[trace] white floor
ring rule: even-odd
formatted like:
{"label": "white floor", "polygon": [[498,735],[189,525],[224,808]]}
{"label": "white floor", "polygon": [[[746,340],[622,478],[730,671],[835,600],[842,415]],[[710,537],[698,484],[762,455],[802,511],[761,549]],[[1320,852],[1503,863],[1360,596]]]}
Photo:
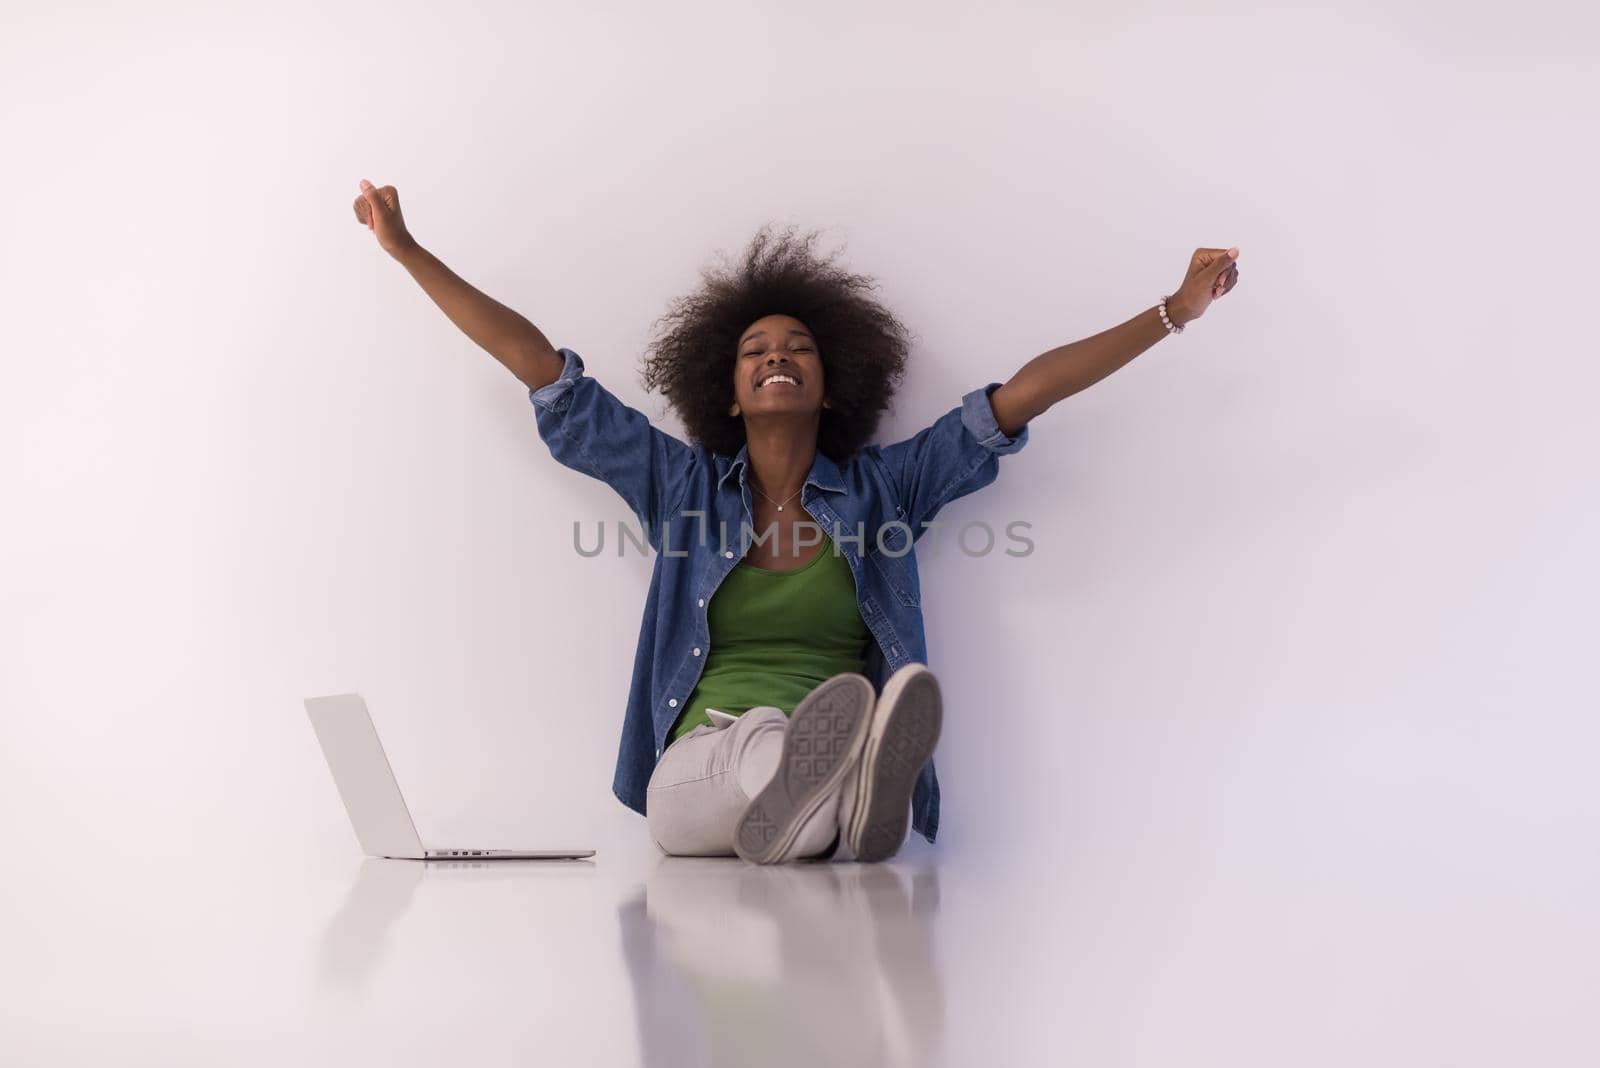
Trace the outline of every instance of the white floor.
{"label": "white floor", "polygon": [[1487,840],[1480,865],[1449,863],[1451,840],[1326,844],[1250,841],[1187,851],[1177,840],[1151,852],[1093,842],[1032,857],[979,856],[913,841],[893,863],[756,867],[735,860],[663,858],[628,813],[609,827],[593,861],[410,863],[329,854],[322,860],[225,850],[179,858],[85,852],[7,865],[0,995],[0,1061],[8,1065],[100,1064],[913,1065],[1594,1065],[1600,1052],[1594,845],[1575,841],[1567,867],[1540,872],[1517,866],[1517,847]]}

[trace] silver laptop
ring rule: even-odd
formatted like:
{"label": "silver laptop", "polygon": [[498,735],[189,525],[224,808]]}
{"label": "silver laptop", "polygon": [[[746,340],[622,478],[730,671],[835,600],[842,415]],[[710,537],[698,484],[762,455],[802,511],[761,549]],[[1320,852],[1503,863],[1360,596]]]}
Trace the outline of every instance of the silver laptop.
{"label": "silver laptop", "polygon": [[568,859],[594,856],[593,849],[525,850],[472,848],[434,849],[423,847],[363,699],[355,693],[305,699],[305,706],[363,851],[369,856],[402,859],[467,858],[498,859]]}

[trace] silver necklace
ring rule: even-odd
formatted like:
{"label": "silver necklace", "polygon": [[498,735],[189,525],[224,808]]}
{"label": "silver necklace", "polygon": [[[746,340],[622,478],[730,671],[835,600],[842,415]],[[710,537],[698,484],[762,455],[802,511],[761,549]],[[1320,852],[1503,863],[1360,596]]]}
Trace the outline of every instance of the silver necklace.
{"label": "silver necklace", "polygon": [[751,480],[750,484],[752,489],[777,506],[777,511],[782,512],[785,504],[799,494],[803,490],[803,486],[781,502],[777,501],[768,495],[763,491]]}

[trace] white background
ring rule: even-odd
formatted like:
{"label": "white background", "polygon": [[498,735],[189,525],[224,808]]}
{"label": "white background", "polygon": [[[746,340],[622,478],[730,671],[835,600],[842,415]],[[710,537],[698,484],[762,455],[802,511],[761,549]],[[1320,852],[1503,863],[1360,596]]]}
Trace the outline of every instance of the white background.
{"label": "white background", "polygon": [[[1575,4],[693,5],[168,5],[8,7],[0,40],[0,354],[0,805],[12,917],[75,908],[113,927],[167,891],[163,867],[189,855],[272,855],[288,868],[348,860],[354,844],[300,702],[306,695],[365,694],[425,838],[531,844],[644,840],[645,826],[609,793],[649,560],[576,555],[571,524],[630,519],[619,497],[549,458],[523,387],[451,324],[351,214],[359,178],[397,186],[412,232],[455,271],[585,357],[590,373],[676,434],[681,427],[637,381],[650,321],[767,220],[819,229],[916,334],[911,372],[879,439],[900,439],[1044,350],[1124,322],[1176,288],[1195,247],[1241,247],[1239,286],[1186,330],[1033,421],[1029,446],[941,519],[1032,522],[1033,556],[923,560],[930,659],[947,693],[941,841],[910,846],[982,877],[1006,907],[946,941],[952,955],[997,937],[1013,948],[994,970],[947,977],[950,1005],[1019,1015],[1079,996],[1095,1000],[1066,1049],[1105,1064],[1179,986],[1202,994],[1189,1027],[1137,1047],[1155,1059],[1233,1048],[1204,1022],[1251,975],[1315,958],[1329,1014],[1354,990],[1403,1000],[1446,980],[1448,999],[1407,1003],[1406,1020],[1474,1022],[1462,1054],[1580,1063],[1580,1009],[1597,985],[1596,544],[1595,15]],[[1284,1002],[1274,1016],[1289,1042],[1323,1017]],[[1377,921],[1391,958],[1340,955]],[[85,848],[125,878],[85,878],[70,853]]]}

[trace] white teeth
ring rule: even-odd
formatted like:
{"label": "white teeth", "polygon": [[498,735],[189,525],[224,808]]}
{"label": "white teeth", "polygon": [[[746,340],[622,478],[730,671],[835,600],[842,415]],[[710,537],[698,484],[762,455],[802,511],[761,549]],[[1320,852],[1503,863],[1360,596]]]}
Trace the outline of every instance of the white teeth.
{"label": "white teeth", "polygon": [[763,380],[761,384],[764,385],[770,382],[777,381],[782,381],[794,385],[799,385],[792,377],[782,374],[775,374]]}

